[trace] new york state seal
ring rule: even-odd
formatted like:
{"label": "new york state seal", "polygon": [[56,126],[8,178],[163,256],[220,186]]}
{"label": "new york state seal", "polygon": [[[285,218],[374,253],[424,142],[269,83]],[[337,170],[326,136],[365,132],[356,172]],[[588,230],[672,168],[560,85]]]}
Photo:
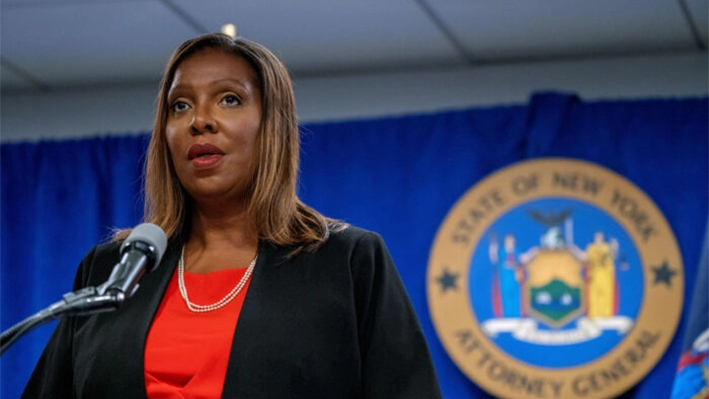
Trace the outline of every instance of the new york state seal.
{"label": "new york state seal", "polygon": [[546,158],[516,163],[490,175],[468,190],[451,209],[440,227],[431,250],[427,273],[427,295],[430,312],[438,337],[452,360],[468,378],[494,396],[506,398],[611,398],[629,389],[645,376],[660,359],[673,337],[681,314],[684,283],[682,258],[675,238],[665,218],[652,200],[631,182],[618,174],[593,163],[561,158]]}

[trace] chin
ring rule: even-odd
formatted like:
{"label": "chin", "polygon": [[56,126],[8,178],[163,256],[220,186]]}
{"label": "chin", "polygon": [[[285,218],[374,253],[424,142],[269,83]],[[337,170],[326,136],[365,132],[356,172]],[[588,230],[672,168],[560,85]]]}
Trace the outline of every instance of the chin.
{"label": "chin", "polygon": [[241,202],[245,197],[245,190],[235,190],[230,187],[217,187],[213,186],[211,187],[200,187],[190,192],[190,195],[195,202],[206,201],[211,201],[222,200],[226,202]]}

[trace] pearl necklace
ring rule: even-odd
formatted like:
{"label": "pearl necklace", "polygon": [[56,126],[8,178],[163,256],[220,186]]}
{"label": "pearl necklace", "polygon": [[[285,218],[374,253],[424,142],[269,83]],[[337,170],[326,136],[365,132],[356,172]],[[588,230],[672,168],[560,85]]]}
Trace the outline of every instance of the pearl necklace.
{"label": "pearl necklace", "polygon": [[184,280],[184,252],[185,250],[183,246],[178,264],[178,284],[181,295],[189,309],[193,312],[201,313],[216,310],[230,303],[240,292],[248,281],[252,273],[258,258],[258,255],[253,259],[244,275],[239,282],[227,295],[217,302],[209,305],[202,305],[194,304],[189,300]]}

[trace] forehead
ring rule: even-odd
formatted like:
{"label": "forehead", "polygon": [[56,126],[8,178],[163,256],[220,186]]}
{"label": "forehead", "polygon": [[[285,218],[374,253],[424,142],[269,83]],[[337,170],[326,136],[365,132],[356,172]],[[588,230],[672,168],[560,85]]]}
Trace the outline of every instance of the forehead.
{"label": "forehead", "polygon": [[198,82],[203,81],[207,82],[222,79],[232,79],[255,85],[257,78],[255,71],[247,60],[240,56],[213,49],[205,49],[189,56],[185,59],[177,66],[171,86],[188,81],[193,81]]}

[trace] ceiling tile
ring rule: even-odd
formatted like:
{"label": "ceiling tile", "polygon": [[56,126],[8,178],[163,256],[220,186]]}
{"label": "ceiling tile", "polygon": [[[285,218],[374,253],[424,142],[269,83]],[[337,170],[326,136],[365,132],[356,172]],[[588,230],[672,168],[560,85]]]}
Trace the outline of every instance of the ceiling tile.
{"label": "ceiling tile", "polygon": [[705,0],[686,0],[692,19],[700,33],[705,46],[709,43],[708,24],[709,26],[709,1]]}
{"label": "ceiling tile", "polygon": [[159,78],[161,71],[173,49],[196,32],[173,12],[159,2],[107,3],[77,4],[11,8],[3,10],[1,17],[0,34],[3,54],[30,74],[51,85],[88,85],[96,83],[111,83],[152,80]]}
{"label": "ceiling tile", "polygon": [[[186,15],[178,15],[166,0],[1,0],[0,35],[3,56],[51,87],[78,86],[157,80],[172,50],[183,41],[200,33],[190,22],[190,18],[210,31],[218,31],[224,23],[236,23],[240,35],[264,44],[278,55],[298,77],[335,73],[368,72],[397,69],[403,70],[429,66],[456,66],[465,63],[463,57],[418,4],[425,1],[474,57],[501,61],[578,56],[584,57],[662,51],[696,50],[696,44],[677,0],[598,0],[591,2],[561,0],[493,1],[445,0],[369,0],[329,2],[318,0],[214,0],[208,1],[168,0]],[[707,41],[707,0],[685,0],[700,31]],[[3,89],[23,84],[20,77],[10,76],[6,70],[0,83]]]}
{"label": "ceiling tile", "polygon": [[502,0],[491,2],[451,0],[427,0],[435,11],[470,51],[473,55],[487,59],[517,59],[583,55],[585,56],[691,49],[694,44],[693,39],[688,33],[681,10],[675,1],[663,0],[597,0],[593,1],[541,0],[514,1]]}
{"label": "ceiling tile", "polygon": [[200,2],[189,0],[174,0],[176,4],[191,14],[203,25],[217,32],[223,24],[232,23],[237,26],[238,35],[261,43],[278,55],[294,73],[348,72],[372,69],[412,67],[456,63],[462,62],[462,58],[413,0],[366,0],[330,3],[314,0],[235,1],[227,0]]}
{"label": "ceiling tile", "polygon": [[14,73],[11,69],[6,67],[0,66],[0,84],[3,92],[12,91],[28,90],[37,89],[34,85],[30,84],[30,83],[20,76]]}
{"label": "ceiling tile", "polygon": [[0,0],[0,6],[6,9],[24,7],[42,7],[46,6],[69,5],[88,4],[103,3],[134,2],[143,1],[141,2],[150,1],[156,1],[154,0]]}

